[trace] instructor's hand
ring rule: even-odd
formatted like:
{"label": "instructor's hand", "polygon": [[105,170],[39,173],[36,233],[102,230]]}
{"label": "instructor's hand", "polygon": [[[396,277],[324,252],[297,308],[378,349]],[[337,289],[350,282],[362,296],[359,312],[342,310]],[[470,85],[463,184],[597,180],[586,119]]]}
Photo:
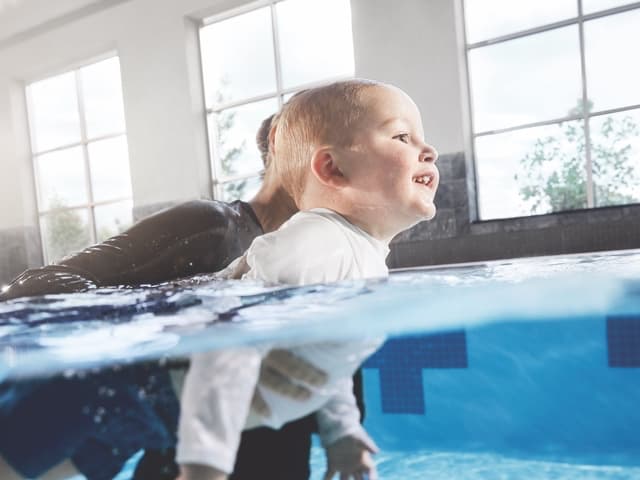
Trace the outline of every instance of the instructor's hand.
{"label": "instructor's hand", "polygon": [[[328,379],[326,373],[288,351],[281,349],[274,349],[269,352],[262,362],[259,380],[259,385],[272,390],[282,395],[293,399],[304,400],[310,396],[311,391],[303,385],[322,387]],[[257,413],[265,417],[270,416],[270,409],[260,394],[257,388],[252,401],[252,409]]]}

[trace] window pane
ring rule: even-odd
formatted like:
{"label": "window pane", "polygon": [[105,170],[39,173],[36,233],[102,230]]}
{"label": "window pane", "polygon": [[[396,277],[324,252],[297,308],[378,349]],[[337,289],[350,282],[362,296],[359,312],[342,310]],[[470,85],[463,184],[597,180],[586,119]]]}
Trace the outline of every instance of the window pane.
{"label": "window pane", "polygon": [[252,177],[244,180],[223,183],[218,186],[219,198],[223,201],[227,201],[227,202],[239,199],[245,201],[251,200],[258,191],[262,183],[262,177]]}
{"label": "window pane", "polygon": [[126,136],[122,136],[114,138],[95,142],[88,144],[93,194],[95,202],[132,196],[128,154]]}
{"label": "window pane", "polygon": [[476,137],[475,145],[480,217],[484,219],[503,218],[582,208],[587,207],[585,164],[583,155],[584,147],[584,136],[581,121],[574,121],[555,125],[519,130],[501,134]]}
{"label": "window pane", "polygon": [[74,206],[88,203],[84,161],[81,147],[75,147],[42,155],[36,158],[37,166],[40,206],[40,210],[46,210],[66,206]]}
{"label": "window pane", "polygon": [[73,209],[60,211],[45,215],[41,218],[41,225],[43,238],[47,254],[47,263],[58,261],[68,254],[78,251],[87,246],[91,243],[89,229],[88,213],[86,209]]}
{"label": "window pane", "polygon": [[348,0],[287,0],[276,4],[281,55],[283,84],[285,88],[336,76],[352,76],[354,71],[353,46],[350,4]]}
{"label": "window pane", "polygon": [[84,68],[80,70],[85,111],[87,134],[90,139],[107,134],[125,132],[124,112],[119,61],[116,56]]}
{"label": "window pane", "polygon": [[227,178],[231,176],[257,173],[263,169],[263,164],[256,143],[256,134],[262,121],[278,110],[277,100],[274,98],[226,110],[210,116],[209,123],[216,121],[218,142],[212,141],[212,145],[218,145],[215,149],[216,166],[214,170],[219,178]]}
{"label": "window pane", "polygon": [[133,206],[132,201],[125,201],[106,205],[96,206],[94,210],[97,237],[97,241],[100,242],[120,233],[132,225],[132,210]]}
{"label": "window pane", "polygon": [[638,0],[582,0],[583,4],[583,13],[588,14],[596,11],[600,11],[628,4],[633,3]]}
{"label": "window pane", "polygon": [[585,50],[587,70],[588,94],[593,103],[593,111],[630,105],[640,104],[640,65],[632,53],[640,43],[640,9],[590,21],[585,23]]}
{"label": "window pane", "polygon": [[523,0],[465,0],[464,6],[467,40],[468,44],[532,28],[577,16],[577,0],[569,0],[539,1]]}
{"label": "window pane", "polygon": [[590,119],[590,131],[592,147],[592,155],[593,177],[595,189],[595,206],[617,205],[640,202],[640,109],[603,116],[598,116]]}
{"label": "window pane", "polygon": [[38,152],[78,142],[81,138],[76,89],[75,74],[71,72],[31,84],[28,88],[28,92],[30,99],[30,123],[33,134],[33,151]]}
{"label": "window pane", "polygon": [[473,105],[474,131],[479,132],[564,117],[570,112],[582,95],[581,86],[579,43],[577,26],[572,26],[469,51],[469,63]]}
{"label": "window pane", "polygon": [[266,7],[210,25],[201,29],[200,34],[203,72],[206,101],[207,106],[211,107],[221,103],[243,99],[276,91],[276,81],[270,8]]}

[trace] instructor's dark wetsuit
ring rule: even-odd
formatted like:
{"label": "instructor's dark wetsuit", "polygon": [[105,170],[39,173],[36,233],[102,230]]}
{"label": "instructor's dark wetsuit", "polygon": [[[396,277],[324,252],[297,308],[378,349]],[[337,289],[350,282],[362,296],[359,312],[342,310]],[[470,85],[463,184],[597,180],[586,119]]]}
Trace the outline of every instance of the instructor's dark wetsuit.
{"label": "instructor's dark wetsuit", "polygon": [[[57,264],[26,271],[14,280],[6,291],[0,295],[0,300],[43,294],[77,292],[105,286],[153,284],[201,273],[209,273],[219,271],[245,251],[255,237],[263,233],[262,227],[249,204],[239,201],[228,203],[201,200],[181,204],[153,215],[139,222],[122,234],[63,259]],[[309,477],[309,461],[310,439],[314,426],[312,418],[308,417],[288,424],[280,430],[260,428],[244,432],[232,480],[266,479],[283,480],[303,480]],[[137,467],[135,479],[174,479],[176,471],[171,447],[165,451],[150,449],[148,445],[139,445],[147,450]],[[27,422],[29,410],[48,404],[42,393],[48,387],[54,396],[57,388],[53,381],[28,394],[26,399],[19,401],[25,406],[9,415],[13,430],[22,427],[20,413]],[[177,421],[177,410],[154,408],[144,410],[146,416],[150,410],[156,414],[149,422],[165,423],[169,432]],[[84,459],[72,452],[66,452],[80,470],[90,478],[108,478],[107,474],[91,473],[100,471],[98,465],[83,467]],[[124,417],[116,428],[117,435],[111,437],[113,452],[118,451],[118,438],[126,438],[128,428],[141,428],[139,423],[128,426]],[[86,441],[78,450],[86,449],[95,442],[91,431],[86,431]],[[38,436],[37,425],[35,430],[25,432],[25,448],[29,447],[29,434]],[[5,452],[4,459],[16,468],[21,464]],[[40,468],[49,468],[66,458],[48,459],[51,463]],[[90,395],[86,390],[78,390],[77,396]],[[163,395],[173,395],[173,390],[164,389]],[[12,449],[16,449],[15,438],[9,441]],[[59,434],[64,445],[64,429]],[[98,457],[93,453],[84,457]]]}

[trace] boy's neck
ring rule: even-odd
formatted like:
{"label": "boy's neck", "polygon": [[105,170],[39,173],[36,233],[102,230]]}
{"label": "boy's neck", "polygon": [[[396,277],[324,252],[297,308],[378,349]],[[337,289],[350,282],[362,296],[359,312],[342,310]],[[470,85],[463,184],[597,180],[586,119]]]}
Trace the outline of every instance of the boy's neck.
{"label": "boy's neck", "polygon": [[371,210],[365,206],[359,206],[357,202],[350,201],[342,196],[340,193],[333,192],[333,194],[328,191],[325,195],[318,195],[304,196],[300,203],[300,210],[308,210],[316,208],[326,208],[334,211],[342,216],[350,223],[356,226],[378,240],[388,244],[392,238],[405,229],[389,225],[385,220],[389,218],[389,212],[383,212]]}
{"label": "boy's neck", "polygon": [[342,212],[341,215],[345,217],[349,222],[363,230],[373,237],[387,244],[391,242],[392,238],[407,228],[394,228],[386,224],[382,221],[382,217],[386,213],[373,213],[373,218],[370,217],[362,212],[356,210],[351,212]]}

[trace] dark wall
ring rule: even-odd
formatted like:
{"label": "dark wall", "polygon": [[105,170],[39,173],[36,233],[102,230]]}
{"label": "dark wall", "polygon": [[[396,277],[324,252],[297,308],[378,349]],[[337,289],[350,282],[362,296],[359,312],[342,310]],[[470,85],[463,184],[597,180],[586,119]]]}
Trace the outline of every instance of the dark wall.
{"label": "dark wall", "polygon": [[394,268],[468,262],[507,258],[640,248],[640,205],[634,205],[575,211],[502,220],[482,221],[472,221],[473,201],[468,194],[467,163],[463,153],[441,155],[438,163],[441,174],[441,182],[436,198],[437,214],[434,220],[419,224],[395,238],[391,245],[390,266]]}

